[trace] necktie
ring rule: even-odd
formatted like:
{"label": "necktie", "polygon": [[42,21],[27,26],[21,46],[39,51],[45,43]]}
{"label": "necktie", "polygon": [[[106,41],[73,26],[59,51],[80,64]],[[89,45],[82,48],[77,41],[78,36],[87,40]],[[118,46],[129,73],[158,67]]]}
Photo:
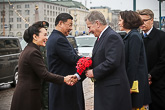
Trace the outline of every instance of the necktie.
{"label": "necktie", "polygon": [[99,40],[99,36],[97,39],[97,43]]}
{"label": "necktie", "polygon": [[148,37],[147,36],[146,32],[145,34],[144,32],[144,38]]}

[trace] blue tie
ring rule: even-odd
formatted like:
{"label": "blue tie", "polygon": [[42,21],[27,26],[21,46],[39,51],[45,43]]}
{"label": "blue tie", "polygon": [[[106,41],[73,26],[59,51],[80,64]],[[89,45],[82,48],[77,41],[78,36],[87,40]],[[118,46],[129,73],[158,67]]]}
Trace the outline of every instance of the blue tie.
{"label": "blue tie", "polygon": [[145,34],[144,32],[144,38],[148,37],[147,36],[146,32]]}

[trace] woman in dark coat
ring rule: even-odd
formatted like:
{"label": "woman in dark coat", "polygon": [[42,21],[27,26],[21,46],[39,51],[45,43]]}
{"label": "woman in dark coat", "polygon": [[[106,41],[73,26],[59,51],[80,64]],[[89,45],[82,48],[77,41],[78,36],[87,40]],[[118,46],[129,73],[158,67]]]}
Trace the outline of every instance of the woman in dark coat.
{"label": "woman in dark coat", "polygon": [[[143,24],[143,22],[137,12],[131,11],[122,11],[121,13],[120,11],[119,22],[119,26],[121,31],[126,31],[127,35],[124,37],[125,51],[125,55],[126,61],[125,59],[126,64],[126,68],[127,74],[129,80],[130,86],[130,91],[132,99],[132,105],[133,109],[131,110],[135,110],[138,108],[142,108],[143,106],[143,105],[147,105],[151,102],[149,86],[147,71],[147,66],[146,59],[145,48],[143,42],[142,37],[138,31],[139,26]],[[131,88],[133,84],[133,81],[137,80],[138,80],[139,84],[138,86],[139,90],[139,93],[135,93],[131,91]],[[146,107],[148,106],[144,106]]]}
{"label": "woman in dark coat", "polygon": [[41,79],[51,82],[59,84],[61,84],[64,82],[69,85],[73,85],[73,83],[70,78],[75,76],[67,76],[65,77],[48,72],[45,66],[39,46],[44,46],[46,45],[47,37],[47,33],[46,26],[47,28],[49,24],[47,22],[43,21],[40,21],[35,23],[26,30],[25,29],[24,35],[24,39],[28,44],[22,52],[19,59],[19,64],[18,77],[18,81],[13,97],[11,106],[11,110],[40,110],[41,108]]}

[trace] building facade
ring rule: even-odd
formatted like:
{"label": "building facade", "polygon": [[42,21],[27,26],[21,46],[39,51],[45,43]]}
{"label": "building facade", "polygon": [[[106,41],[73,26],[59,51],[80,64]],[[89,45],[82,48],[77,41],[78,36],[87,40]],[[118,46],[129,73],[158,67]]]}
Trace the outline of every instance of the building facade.
{"label": "building facade", "polygon": [[9,0],[3,0],[5,1],[0,1],[0,9],[1,13],[0,20],[0,35],[11,36],[16,36],[22,38],[23,35],[25,30],[26,29],[35,22],[38,21],[44,20],[48,22],[49,22],[48,35],[55,27],[55,20],[57,15],[64,12],[69,13],[68,7],[54,3],[48,0],[10,0],[10,2],[7,1]]}
{"label": "building facade", "polygon": [[73,28],[72,26],[73,30],[72,29],[71,34],[72,36],[76,36],[84,34],[88,34],[89,32],[85,22],[85,17],[89,12],[89,11],[82,3],[70,0],[52,0],[53,2],[58,4],[67,6],[70,14],[72,15],[73,19]]}

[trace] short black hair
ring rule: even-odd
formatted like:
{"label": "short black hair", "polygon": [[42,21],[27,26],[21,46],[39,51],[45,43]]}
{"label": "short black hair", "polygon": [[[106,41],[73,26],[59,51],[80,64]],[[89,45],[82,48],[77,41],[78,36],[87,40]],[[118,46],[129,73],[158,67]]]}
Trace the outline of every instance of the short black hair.
{"label": "short black hair", "polygon": [[73,20],[73,18],[70,14],[66,13],[60,13],[56,18],[55,22],[55,26],[57,26],[59,22],[60,21],[67,22],[68,18],[69,19]]}
{"label": "short black hair", "polygon": [[23,36],[24,40],[28,43],[32,42],[33,38],[33,34],[39,35],[40,31],[41,28],[45,28],[47,31],[48,26],[49,28],[49,23],[45,21],[37,21],[39,22],[35,22],[34,24],[24,31],[24,35]]}

